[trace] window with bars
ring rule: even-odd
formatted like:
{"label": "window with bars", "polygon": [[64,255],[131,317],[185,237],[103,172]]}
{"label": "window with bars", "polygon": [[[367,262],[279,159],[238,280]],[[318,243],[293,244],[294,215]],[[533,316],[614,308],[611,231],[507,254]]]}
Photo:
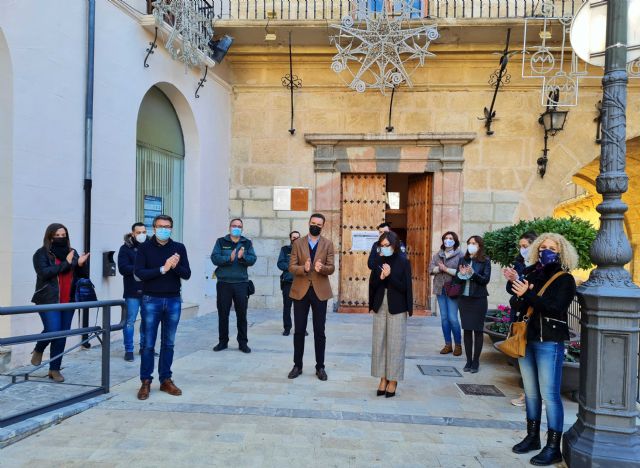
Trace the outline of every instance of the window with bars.
{"label": "window with bars", "polygon": [[157,214],[165,214],[171,216],[174,222],[172,237],[181,242],[183,230],[184,160],[185,156],[183,136],[179,120],[174,108],[167,96],[158,87],[152,87],[143,98],[138,117],[137,128],[136,167],[136,220],[144,222],[149,232],[152,233],[152,221]]}

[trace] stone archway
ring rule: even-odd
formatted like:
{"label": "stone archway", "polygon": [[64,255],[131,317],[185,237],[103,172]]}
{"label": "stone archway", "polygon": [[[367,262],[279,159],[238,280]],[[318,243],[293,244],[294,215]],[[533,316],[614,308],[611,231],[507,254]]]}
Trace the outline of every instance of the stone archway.
{"label": "stone archway", "polygon": [[[626,169],[629,180],[629,189],[622,197],[628,208],[624,220],[625,231],[630,241],[633,251],[633,259],[627,267],[631,274],[634,282],[640,285],[640,136],[627,140]],[[600,157],[596,157],[573,176],[573,182],[585,190],[585,194],[562,203],[555,208],[554,215],[558,216],[573,215],[589,221],[597,227],[599,226],[599,214],[594,208],[602,201],[602,197],[596,190],[596,179],[599,173]]]}

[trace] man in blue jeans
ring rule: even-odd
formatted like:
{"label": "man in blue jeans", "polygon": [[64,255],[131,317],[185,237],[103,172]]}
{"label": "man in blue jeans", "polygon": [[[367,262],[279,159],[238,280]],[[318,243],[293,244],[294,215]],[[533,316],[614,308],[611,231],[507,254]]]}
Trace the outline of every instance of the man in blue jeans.
{"label": "man in blue jeans", "polygon": [[146,400],[149,396],[154,366],[154,350],[159,324],[162,324],[161,344],[158,369],[161,390],[178,397],[183,392],[173,383],[171,368],[173,360],[175,336],[181,313],[181,279],[188,280],[191,275],[186,249],[183,244],[170,240],[173,223],[172,217],[165,215],[159,215],[154,218],[153,225],[155,235],[139,247],[136,257],[134,273],[142,282],[142,317],[145,332],[140,371],[141,386],[136,397],[141,400]]}
{"label": "man in blue jeans", "polygon": [[[135,260],[138,248],[142,244],[147,240],[147,233],[145,225],[141,222],[137,222],[132,225],[131,232],[124,235],[124,244],[120,247],[118,255],[118,269],[123,278],[123,298],[125,299],[127,316],[125,326],[123,330],[123,338],[125,351],[124,360],[130,362],[134,360],[134,327],[137,316],[141,306],[142,292],[142,283],[134,274]],[[141,355],[144,341],[144,323],[142,320],[140,328],[140,353]]]}

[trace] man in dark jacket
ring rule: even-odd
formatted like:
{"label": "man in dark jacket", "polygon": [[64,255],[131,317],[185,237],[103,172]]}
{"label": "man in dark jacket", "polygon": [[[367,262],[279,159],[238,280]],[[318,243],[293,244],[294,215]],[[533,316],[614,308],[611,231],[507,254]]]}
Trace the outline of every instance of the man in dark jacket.
{"label": "man in dark jacket", "polygon": [[297,231],[293,231],[289,234],[290,244],[286,245],[281,248],[277,264],[278,268],[282,271],[280,278],[280,283],[283,299],[283,325],[284,327],[283,336],[288,336],[292,327],[291,313],[292,301],[289,295],[293,279],[293,275],[288,270],[292,247],[293,243],[300,237],[300,233]]}
{"label": "man in dark jacket", "polygon": [[[380,254],[379,251],[379,241],[375,241],[372,245],[368,259],[368,266],[371,271],[376,267],[376,261]],[[384,232],[391,232],[390,223],[382,222],[377,228],[380,237]],[[406,258],[406,249],[404,243],[400,240],[400,255]]]}
{"label": "man in dark jacket", "polygon": [[[147,240],[147,233],[145,225],[141,222],[137,222],[132,225],[131,232],[124,235],[124,243],[119,249],[117,262],[119,271],[123,278],[123,298],[125,299],[127,315],[125,326],[123,329],[123,338],[125,351],[124,360],[130,362],[134,360],[134,344],[133,342],[135,322],[141,305],[142,291],[142,284],[138,278],[134,276],[134,270],[136,254],[139,246]],[[144,337],[144,329],[142,320],[140,328],[140,355],[142,352]]]}
{"label": "man in dark jacket", "polygon": [[189,280],[191,273],[185,246],[170,239],[173,223],[172,217],[165,215],[159,215],[154,218],[153,224],[155,235],[138,247],[133,274],[142,281],[142,318],[144,322],[145,340],[141,359],[140,376],[142,383],[137,399],[146,400],[149,396],[154,366],[154,350],[159,324],[162,323],[161,343],[158,370],[161,390],[177,397],[183,393],[172,381],[171,365],[173,361],[175,336],[181,313],[181,280]]}
{"label": "man in dark jacket", "polygon": [[229,335],[229,317],[232,301],[236,312],[237,322],[237,337],[240,351],[250,354],[251,350],[248,346],[247,327],[247,313],[249,290],[248,267],[254,265],[256,261],[256,257],[251,240],[242,236],[243,223],[241,219],[236,218],[231,220],[229,228],[230,234],[217,239],[210,258],[216,267],[215,273],[217,280],[216,288],[217,294],[217,303],[219,327],[219,343],[212,349],[217,352],[228,348]]}

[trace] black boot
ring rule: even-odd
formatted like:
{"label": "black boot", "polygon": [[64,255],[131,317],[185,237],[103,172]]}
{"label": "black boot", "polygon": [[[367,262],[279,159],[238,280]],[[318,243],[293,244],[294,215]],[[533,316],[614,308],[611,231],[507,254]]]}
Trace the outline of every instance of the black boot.
{"label": "black boot", "polygon": [[557,431],[549,430],[547,434],[547,441],[546,445],[539,454],[530,459],[530,464],[538,466],[546,466],[561,462],[563,460],[560,448],[562,433]]}
{"label": "black boot", "polygon": [[512,447],[512,452],[519,454],[523,454],[533,450],[538,450],[541,448],[540,433],[540,421],[527,419],[527,434],[525,438],[519,443]]}

